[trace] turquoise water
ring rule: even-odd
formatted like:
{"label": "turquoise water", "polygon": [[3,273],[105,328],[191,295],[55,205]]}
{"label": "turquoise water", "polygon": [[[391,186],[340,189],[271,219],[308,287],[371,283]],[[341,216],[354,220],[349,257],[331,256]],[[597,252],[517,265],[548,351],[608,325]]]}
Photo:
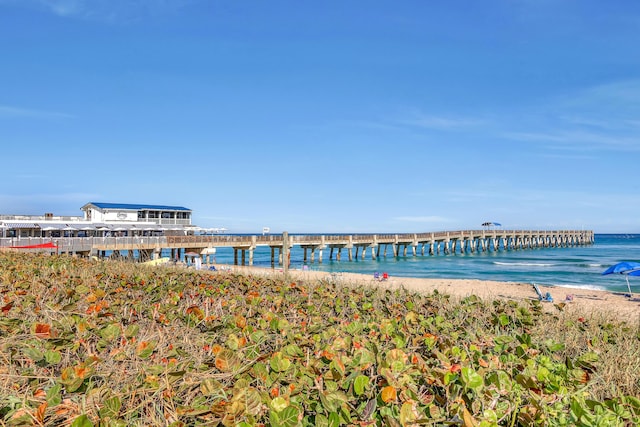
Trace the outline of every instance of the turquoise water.
{"label": "turquoise water", "polygon": [[[547,248],[458,254],[413,256],[410,250],[406,257],[381,256],[375,261],[371,260],[369,250],[366,260],[347,261],[347,252],[343,249],[341,261],[328,261],[329,249],[323,251],[323,264],[318,263],[303,265],[303,250],[294,246],[291,255],[291,269],[305,268],[330,272],[352,272],[372,275],[376,272],[387,272],[390,276],[409,277],[471,279],[490,280],[529,283],[534,282],[544,285],[576,287],[617,291],[626,291],[625,277],[619,274],[603,276],[601,274],[607,267],[621,261],[640,261],[640,234],[595,234],[595,244],[586,246],[562,248]],[[270,248],[258,248],[254,255],[254,266],[270,266]],[[216,263],[233,264],[232,249],[219,248],[216,255]],[[632,290],[640,292],[640,277],[629,277]]]}

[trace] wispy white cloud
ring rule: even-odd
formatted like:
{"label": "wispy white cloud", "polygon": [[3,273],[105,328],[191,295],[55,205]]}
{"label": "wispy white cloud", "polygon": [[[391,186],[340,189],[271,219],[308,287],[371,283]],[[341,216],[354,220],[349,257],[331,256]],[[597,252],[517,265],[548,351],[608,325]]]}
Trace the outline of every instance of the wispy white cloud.
{"label": "wispy white cloud", "polygon": [[434,223],[453,222],[451,218],[444,217],[440,216],[401,216],[393,218],[396,221],[406,222],[427,223]]}
{"label": "wispy white cloud", "polygon": [[108,22],[130,21],[146,15],[152,15],[172,12],[198,0],[146,0],[142,1],[122,0],[0,0],[0,4],[16,5],[23,7],[32,7],[47,11],[63,18],[74,18]]}
{"label": "wispy white cloud", "polygon": [[83,1],[79,0],[40,0],[41,4],[57,15],[65,17],[68,16],[81,15],[86,13],[88,9]]}
{"label": "wispy white cloud", "polygon": [[550,149],[571,151],[576,150],[582,152],[589,151],[593,152],[605,149],[621,151],[640,151],[640,142],[635,136],[629,135],[607,134],[598,131],[576,130],[569,130],[559,129],[555,131],[539,132],[507,132],[501,135],[506,139],[529,142],[541,142],[546,143],[546,148]]}
{"label": "wispy white cloud", "polygon": [[572,93],[545,100],[540,104],[520,105],[516,110],[504,111],[497,110],[477,117],[451,114],[441,115],[415,109],[387,119],[383,123],[415,132],[434,130],[455,132],[461,134],[466,134],[473,138],[479,138],[486,143],[493,141],[503,141],[525,143],[538,148],[539,156],[559,156],[578,160],[604,151],[619,152],[640,152],[639,128],[640,123],[640,80],[625,80],[611,82],[581,89]]}
{"label": "wispy white cloud", "polygon": [[567,100],[568,105],[575,105],[579,106],[592,105],[600,107],[605,106],[619,106],[640,108],[640,80],[636,79],[616,81],[594,86],[586,89],[575,96]]}
{"label": "wispy white cloud", "polygon": [[55,112],[42,110],[24,108],[4,105],[0,105],[0,119],[5,118],[26,118],[49,119],[68,119],[76,117],[66,113]]}
{"label": "wispy white cloud", "polygon": [[461,117],[429,115],[422,113],[414,113],[406,117],[395,121],[400,124],[435,130],[447,130],[451,131],[458,130],[465,130],[482,125],[486,122],[481,119],[469,117]]}
{"label": "wispy white cloud", "polygon": [[58,193],[54,194],[32,193],[25,193],[21,194],[0,194],[0,206],[4,207],[3,214],[28,215],[41,215],[47,212],[52,212],[59,215],[80,215],[80,207],[91,200],[100,199],[100,196],[90,193]]}
{"label": "wispy white cloud", "polygon": [[538,144],[548,150],[541,155],[549,155],[549,151],[580,152],[579,153],[608,151],[617,152],[640,152],[640,143],[638,132],[640,125],[640,80],[625,80],[585,88],[536,106],[530,106],[526,109],[528,113],[526,120],[516,117],[509,117],[507,126],[498,131],[498,136],[508,140]]}

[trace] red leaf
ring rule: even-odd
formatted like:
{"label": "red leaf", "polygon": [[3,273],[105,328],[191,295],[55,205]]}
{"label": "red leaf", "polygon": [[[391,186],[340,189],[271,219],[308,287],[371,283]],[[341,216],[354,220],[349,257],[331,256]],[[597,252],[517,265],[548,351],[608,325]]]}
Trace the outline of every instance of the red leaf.
{"label": "red leaf", "polygon": [[41,324],[39,323],[35,325],[35,333],[37,337],[42,338],[50,338],[51,336],[51,329],[50,325],[46,324]]}

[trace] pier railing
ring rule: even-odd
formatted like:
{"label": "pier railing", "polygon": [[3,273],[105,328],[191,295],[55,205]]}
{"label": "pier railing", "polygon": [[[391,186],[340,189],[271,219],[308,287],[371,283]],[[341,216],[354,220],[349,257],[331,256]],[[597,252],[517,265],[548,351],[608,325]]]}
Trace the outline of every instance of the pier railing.
{"label": "pier railing", "polygon": [[[358,248],[375,248],[378,254],[381,246],[392,245],[394,254],[402,253],[399,249],[403,246],[405,255],[408,247],[412,247],[412,251],[415,256],[419,246],[421,254],[448,253],[454,252],[523,249],[539,247],[560,247],[592,244],[594,240],[594,232],[589,230],[459,230],[417,233],[386,234],[297,234],[287,235],[287,247],[299,246],[312,252],[319,251],[321,260],[323,249],[337,250],[339,254],[342,249],[356,249],[356,258]],[[0,239],[0,248],[11,248],[21,250],[79,254],[83,255],[96,254],[107,251],[125,251],[134,250],[159,253],[162,249],[181,250],[199,253],[211,253],[211,248],[222,247],[231,247],[239,251],[251,251],[260,246],[268,246],[281,251],[285,244],[284,234],[273,234],[257,235],[211,235],[163,236],[91,237],[69,237],[57,238],[17,237]],[[53,248],[29,248],[27,247],[52,243]]]}

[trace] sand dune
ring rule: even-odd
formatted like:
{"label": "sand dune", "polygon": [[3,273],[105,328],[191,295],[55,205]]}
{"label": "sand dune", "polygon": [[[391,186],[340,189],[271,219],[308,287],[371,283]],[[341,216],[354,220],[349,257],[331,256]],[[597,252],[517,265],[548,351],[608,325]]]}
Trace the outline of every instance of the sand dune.
{"label": "sand dune", "polygon": [[[403,287],[412,291],[431,293],[435,290],[439,292],[462,298],[471,295],[475,295],[486,300],[500,298],[512,300],[538,300],[537,295],[531,283],[523,283],[459,279],[447,279],[392,277],[384,281],[375,280],[373,276],[354,273],[331,273],[318,271],[300,270],[289,270],[288,274],[293,278],[305,280],[328,280],[341,281],[345,283],[362,284],[385,287]],[[552,312],[558,310],[557,304],[562,303],[562,309],[568,311],[574,311],[577,315],[602,314],[615,316],[622,320],[627,320],[631,323],[636,323],[640,321],[640,295],[633,295],[630,299],[621,293],[579,288],[544,286],[540,285],[539,289],[543,294],[550,293],[553,298],[553,303],[543,302],[545,309]],[[229,266],[225,268],[235,271],[254,274],[283,274],[282,269],[276,269],[241,266]],[[568,300],[569,295],[572,299]]]}

